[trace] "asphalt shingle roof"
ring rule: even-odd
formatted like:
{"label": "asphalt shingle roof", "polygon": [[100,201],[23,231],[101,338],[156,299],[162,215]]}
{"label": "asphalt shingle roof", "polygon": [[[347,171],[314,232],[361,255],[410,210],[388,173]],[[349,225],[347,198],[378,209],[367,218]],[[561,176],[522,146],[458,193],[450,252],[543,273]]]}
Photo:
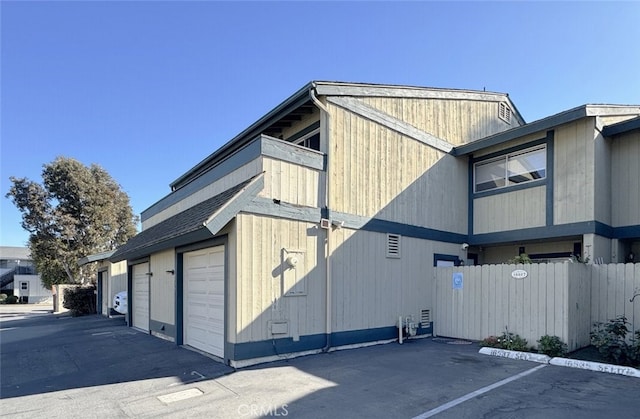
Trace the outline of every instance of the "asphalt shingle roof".
{"label": "asphalt shingle roof", "polygon": [[115,251],[109,260],[116,262],[121,260],[141,258],[148,249],[147,255],[160,249],[163,243],[167,243],[166,248],[173,247],[170,243],[175,239],[202,230],[207,230],[205,223],[209,217],[217,211],[251,182],[252,178],[171,217],[139,233]]}

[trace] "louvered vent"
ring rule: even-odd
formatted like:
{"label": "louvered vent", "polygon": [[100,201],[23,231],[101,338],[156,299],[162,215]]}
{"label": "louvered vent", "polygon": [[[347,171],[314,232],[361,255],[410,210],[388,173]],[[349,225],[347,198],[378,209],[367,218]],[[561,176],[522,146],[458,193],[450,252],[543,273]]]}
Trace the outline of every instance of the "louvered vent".
{"label": "louvered vent", "polygon": [[421,310],[421,320],[420,322],[423,327],[425,327],[429,325],[431,321],[430,310],[431,309],[423,309],[425,310]]}
{"label": "louvered vent", "polygon": [[507,104],[503,102],[500,102],[499,105],[499,115],[498,113],[499,118],[510,124],[511,120],[511,114],[512,114],[511,110]]}
{"label": "louvered vent", "polygon": [[400,258],[401,254],[401,236],[396,234],[387,234],[387,257],[392,258]]}

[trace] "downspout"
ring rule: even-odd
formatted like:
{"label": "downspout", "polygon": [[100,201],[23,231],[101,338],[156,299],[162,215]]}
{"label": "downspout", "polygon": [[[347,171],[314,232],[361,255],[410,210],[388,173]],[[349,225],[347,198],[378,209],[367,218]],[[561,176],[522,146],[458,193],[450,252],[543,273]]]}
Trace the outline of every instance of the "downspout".
{"label": "downspout", "polygon": [[[325,306],[326,316],[326,343],[322,350],[323,352],[327,352],[331,347],[332,321],[332,315],[331,260],[331,225],[326,231],[326,256],[325,260],[326,278],[326,302]],[[314,92],[317,84],[313,83],[309,91],[309,96],[313,102],[325,115],[326,148],[325,199],[324,205],[329,214],[330,177],[330,164],[331,160],[330,153],[331,149],[330,120],[330,114],[326,106],[319,101]]]}

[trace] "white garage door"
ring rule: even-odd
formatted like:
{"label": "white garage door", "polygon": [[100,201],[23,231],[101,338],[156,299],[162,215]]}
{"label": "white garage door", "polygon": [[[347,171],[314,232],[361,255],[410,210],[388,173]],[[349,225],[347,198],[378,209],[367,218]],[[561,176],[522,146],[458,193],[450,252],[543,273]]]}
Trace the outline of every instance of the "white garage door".
{"label": "white garage door", "polygon": [[186,253],[183,258],[184,274],[184,344],[222,358],[224,358],[224,245]]}
{"label": "white garage door", "polygon": [[149,331],[149,285],[148,266],[147,262],[142,264],[134,265],[133,268],[132,290],[133,296],[132,321],[133,327],[146,331]]}

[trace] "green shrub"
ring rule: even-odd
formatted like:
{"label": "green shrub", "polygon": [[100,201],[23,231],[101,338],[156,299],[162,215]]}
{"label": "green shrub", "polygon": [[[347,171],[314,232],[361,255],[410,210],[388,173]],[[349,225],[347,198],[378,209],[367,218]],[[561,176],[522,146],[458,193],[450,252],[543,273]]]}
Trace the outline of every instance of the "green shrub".
{"label": "green shrub", "polygon": [[64,292],[64,296],[63,307],[64,307],[70,310],[73,316],[79,316],[87,314],[96,314],[96,304],[95,287],[78,287],[76,288],[67,288]]}
{"label": "green shrub", "polygon": [[16,296],[13,295],[9,296],[8,296],[5,301],[6,304],[17,304],[19,300],[20,299]]}
{"label": "green shrub", "polygon": [[480,346],[485,347],[491,347],[496,348],[500,347],[500,342],[499,342],[497,337],[492,335],[484,339],[480,342]]}
{"label": "green shrub", "polygon": [[551,357],[561,357],[567,354],[568,350],[568,346],[557,336],[543,335],[538,341],[538,352],[547,355]]}
{"label": "green shrub", "polygon": [[5,302],[5,301],[8,297],[7,294],[1,293],[0,294],[0,303]]}
{"label": "green shrub", "polygon": [[481,346],[498,348],[503,349],[518,351],[529,351],[529,348],[527,346],[527,340],[514,333],[510,332],[505,327],[505,332],[500,336],[490,336],[480,342]]}
{"label": "green shrub", "polygon": [[634,366],[640,364],[640,330],[635,332],[635,339],[633,339],[631,344],[627,343],[626,337],[629,332],[627,325],[629,324],[625,316],[619,316],[614,319],[611,319],[607,322],[600,322],[594,323],[594,329],[590,334],[591,342],[599,351],[606,361],[621,365],[625,365]]}
{"label": "green shrub", "polygon": [[530,264],[533,262],[532,261],[528,255],[529,254],[523,253],[517,256],[516,256],[508,261],[508,263],[515,264]]}

